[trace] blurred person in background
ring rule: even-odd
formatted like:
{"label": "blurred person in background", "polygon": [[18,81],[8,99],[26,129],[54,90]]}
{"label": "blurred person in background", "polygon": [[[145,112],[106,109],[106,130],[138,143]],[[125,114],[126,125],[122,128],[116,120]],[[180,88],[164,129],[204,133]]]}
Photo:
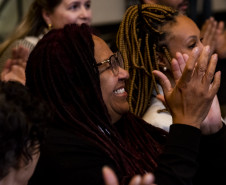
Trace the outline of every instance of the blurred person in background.
{"label": "blurred person in background", "polygon": [[49,30],[54,29],[62,28],[65,24],[76,24],[80,25],[84,23],[90,26],[92,18],[91,4],[91,0],[34,0],[24,18],[20,24],[15,30],[0,46],[0,66],[1,80],[7,81],[12,80],[18,81],[24,84],[25,82],[25,76],[24,72],[26,65],[27,59],[30,53],[39,40],[46,34]]}
{"label": "blurred person in background", "polygon": [[46,123],[50,121],[50,112],[45,104],[31,95],[28,90],[25,86],[17,82],[4,82],[0,81],[0,185],[26,185],[28,181],[33,173],[40,155],[40,152],[46,132]]}

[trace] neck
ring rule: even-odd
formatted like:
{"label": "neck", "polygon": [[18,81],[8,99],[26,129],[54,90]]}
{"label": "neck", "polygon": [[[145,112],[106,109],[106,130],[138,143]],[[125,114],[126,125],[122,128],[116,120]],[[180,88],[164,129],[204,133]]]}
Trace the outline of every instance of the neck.
{"label": "neck", "polygon": [[21,181],[20,177],[19,179],[18,176],[19,175],[17,171],[18,170],[11,169],[13,170],[10,170],[9,174],[0,181],[0,185],[26,185],[29,183],[26,181]]}
{"label": "neck", "polygon": [[121,116],[116,115],[118,116],[113,117],[111,121],[111,123],[112,125],[121,119],[122,116],[120,115]]}

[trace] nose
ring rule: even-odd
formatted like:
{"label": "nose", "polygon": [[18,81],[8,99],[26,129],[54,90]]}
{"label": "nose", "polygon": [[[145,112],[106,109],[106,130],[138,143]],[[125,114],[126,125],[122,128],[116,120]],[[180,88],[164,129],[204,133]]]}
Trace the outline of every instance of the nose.
{"label": "nose", "polygon": [[129,79],[129,75],[128,71],[120,67],[119,68],[119,74],[118,75],[119,79],[124,79],[125,80]]}
{"label": "nose", "polygon": [[88,10],[84,7],[86,6],[81,6],[80,14],[80,18],[88,18]]}

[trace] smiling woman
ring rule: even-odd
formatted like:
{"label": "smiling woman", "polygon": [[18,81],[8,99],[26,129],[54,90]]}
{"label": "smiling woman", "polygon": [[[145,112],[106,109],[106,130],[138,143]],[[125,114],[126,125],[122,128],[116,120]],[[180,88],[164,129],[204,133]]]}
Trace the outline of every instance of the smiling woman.
{"label": "smiling woman", "polygon": [[43,10],[43,17],[47,25],[51,25],[54,28],[62,28],[64,25],[69,24],[76,24],[80,25],[83,23],[90,25],[91,23],[92,14],[91,9],[91,0],[61,0],[61,1],[58,6],[54,9],[54,11]]}
{"label": "smiling woman", "polygon": [[[218,169],[225,169],[225,152],[217,152],[220,150],[224,151],[226,144],[225,134],[226,130],[217,114],[210,114],[215,116],[212,122],[207,122],[203,126],[209,134],[216,133],[216,138],[210,140],[215,144],[219,141],[220,145],[209,152],[205,153],[206,147],[200,144],[201,134],[199,128],[207,114],[213,98],[219,86],[219,73],[213,81],[205,79],[206,83],[202,84],[200,79],[203,75],[190,76],[189,69],[184,73],[193,83],[188,84],[185,77],[180,83],[186,83],[187,88],[181,89],[177,85],[173,90],[168,86],[167,100],[171,109],[174,113],[173,117],[179,124],[172,125],[169,135],[165,131],[148,124],[128,111],[127,93],[125,89],[125,81],[129,78],[129,74],[123,67],[119,54],[114,54],[103,40],[92,33],[87,25],[66,25],[64,28],[50,31],[37,45],[32,52],[29,58],[26,70],[26,85],[32,93],[47,102],[54,112],[54,121],[48,125],[49,132],[46,139],[46,143],[42,149],[39,162],[29,185],[36,185],[70,185],[79,184],[100,185],[104,184],[102,173],[102,168],[106,166],[110,167],[116,172],[120,184],[126,185],[132,177],[139,173],[143,175],[152,171],[156,177],[156,184],[161,185],[176,185],[192,184],[195,177],[199,180],[210,171],[197,157],[207,157],[209,162],[204,161],[204,164],[208,164],[214,172],[213,179],[221,175]],[[207,66],[210,72],[215,69],[216,57],[211,57],[211,61],[207,62],[210,57],[205,49],[201,54],[197,50],[193,50],[194,58],[188,61],[196,70],[194,63]],[[210,141],[203,138],[202,144],[206,144],[207,148],[211,146]],[[201,90],[194,88],[193,84],[202,86]],[[197,171],[201,172],[195,176]],[[218,159],[211,155],[218,156]],[[198,96],[193,96],[194,92]],[[174,106],[176,101],[178,106]],[[202,57],[198,58],[199,53]]]}
{"label": "smiling woman", "polygon": [[202,38],[200,38],[200,31],[195,23],[189,18],[168,7],[152,4],[144,4],[146,5],[132,6],[126,11],[118,32],[117,39],[117,45],[124,58],[125,64],[125,68],[128,70],[131,77],[127,85],[128,99],[130,106],[130,111],[141,117],[146,121],[167,131],[172,123],[172,117],[162,102],[155,97],[163,94],[163,91],[157,80],[153,74],[153,70],[160,70],[165,74],[173,85],[175,85],[175,83],[171,67],[171,60],[178,57],[178,52],[191,56],[192,51],[196,46],[199,50],[203,50]]}
{"label": "smiling woman", "polygon": [[[101,66],[99,66],[100,74],[101,90],[103,97],[104,102],[106,102],[106,104],[108,111],[111,116],[111,122],[114,123],[118,121],[124,113],[128,112],[129,108],[129,106],[127,100],[127,94],[125,91],[125,82],[129,77],[129,76],[128,72],[123,69],[123,64],[122,57],[119,58],[115,55],[111,55],[113,54],[112,52],[105,42],[101,39],[99,37],[93,36],[93,38],[95,45],[95,55],[94,55],[97,62],[97,67],[102,61],[106,61],[106,59],[112,61],[111,63],[105,64]],[[113,65],[115,60],[122,60],[117,65]],[[120,55],[119,53],[118,56]],[[104,69],[102,68],[105,67]]]}
{"label": "smiling woman", "polygon": [[[26,65],[27,59],[30,53],[39,40],[51,29],[56,29],[64,27],[64,25],[69,24],[76,24],[80,25],[84,23],[84,24],[91,25],[92,16],[91,5],[91,0],[34,0],[29,9],[29,10],[21,23],[15,30],[10,37],[3,42],[0,46],[0,67],[1,79],[5,81],[11,80],[18,81],[24,84],[25,82],[25,76],[24,72]],[[26,52],[21,52],[21,48],[27,51],[25,56],[21,56],[21,54]]]}

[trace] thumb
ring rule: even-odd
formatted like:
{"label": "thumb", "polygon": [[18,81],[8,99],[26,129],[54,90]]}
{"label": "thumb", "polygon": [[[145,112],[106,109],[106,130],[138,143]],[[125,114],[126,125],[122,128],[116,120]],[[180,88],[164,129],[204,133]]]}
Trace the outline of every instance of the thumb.
{"label": "thumb", "polygon": [[161,72],[157,70],[154,70],[153,73],[155,76],[156,77],[157,77],[163,89],[165,95],[169,95],[167,94],[171,91],[172,87],[170,82],[168,78]]}
{"label": "thumb", "polygon": [[157,99],[161,101],[164,105],[166,104],[164,96],[160,94],[159,93],[156,97]]}

